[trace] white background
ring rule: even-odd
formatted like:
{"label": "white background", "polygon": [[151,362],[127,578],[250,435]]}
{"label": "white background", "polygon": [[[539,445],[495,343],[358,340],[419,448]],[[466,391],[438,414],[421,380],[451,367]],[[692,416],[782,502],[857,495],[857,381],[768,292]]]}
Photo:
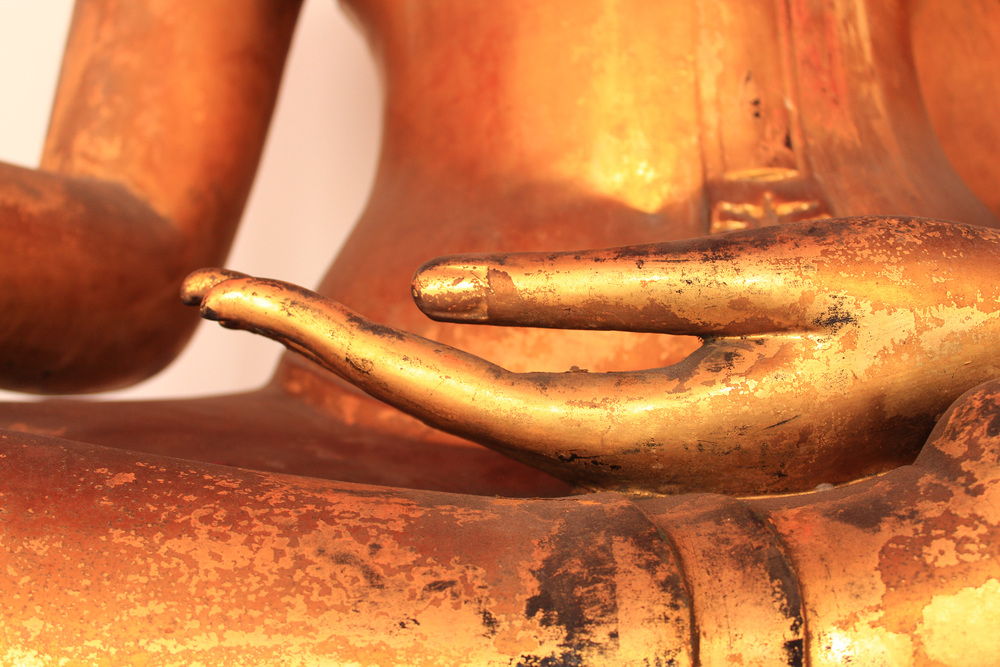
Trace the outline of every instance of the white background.
{"label": "white background", "polygon": [[[365,204],[374,174],[380,126],[380,97],[375,69],[363,40],[333,0],[306,0],[297,28],[262,163],[227,267],[254,275],[276,278],[311,287],[318,283]],[[32,168],[38,165],[72,9],[73,0],[0,0],[0,160]],[[185,352],[166,371],[134,388],[102,396],[117,398],[144,398],[209,395],[258,387],[270,377],[282,348],[278,344],[243,332],[223,330],[214,323],[203,322]],[[0,391],[0,400],[25,398]]]}

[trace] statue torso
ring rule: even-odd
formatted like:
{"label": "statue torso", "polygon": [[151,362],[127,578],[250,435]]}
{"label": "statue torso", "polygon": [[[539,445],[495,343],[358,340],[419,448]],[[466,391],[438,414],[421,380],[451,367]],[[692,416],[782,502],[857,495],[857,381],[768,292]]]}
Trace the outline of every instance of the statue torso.
{"label": "statue torso", "polygon": [[385,92],[384,134],[379,170],[368,207],[320,290],[369,317],[473,352],[512,370],[565,370],[574,365],[597,371],[647,368],[676,362],[698,345],[697,341],[646,334],[545,331],[431,323],[412,305],[408,281],[419,264],[438,255],[466,252],[571,250],[654,242],[805,219],[870,214],[920,215],[992,226],[996,221],[965,187],[943,157],[923,110],[909,47],[909,2],[728,0],[716,3],[578,2],[356,2],[346,3],[368,38],[382,74]]}

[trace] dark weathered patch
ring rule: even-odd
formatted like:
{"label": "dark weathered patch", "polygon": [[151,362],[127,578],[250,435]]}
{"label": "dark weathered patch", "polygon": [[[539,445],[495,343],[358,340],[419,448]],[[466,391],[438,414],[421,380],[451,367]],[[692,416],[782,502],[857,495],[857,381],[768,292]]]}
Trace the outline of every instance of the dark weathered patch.
{"label": "dark weathered patch", "polygon": [[894,507],[888,500],[880,495],[868,494],[869,497],[853,499],[845,506],[834,510],[826,514],[826,518],[846,524],[862,530],[877,530],[884,518],[892,514]]}
{"label": "dark weathered patch", "polygon": [[371,373],[374,368],[374,362],[369,359],[358,358],[349,355],[345,356],[345,360],[350,366],[363,375],[367,375]]}
{"label": "dark weathered patch", "polygon": [[482,624],[485,629],[485,636],[492,637],[498,633],[499,627],[499,623],[489,610],[483,607],[480,607],[479,612]]}
{"label": "dark weathered patch", "polygon": [[317,556],[324,557],[333,564],[351,567],[359,573],[369,587],[379,589],[384,588],[384,582],[382,576],[372,568],[370,564],[355,555],[345,552],[327,553],[323,547],[319,547],[316,552]]}
{"label": "dark weathered patch", "polygon": [[[610,658],[618,654],[619,640],[617,597],[615,591],[617,567],[612,547],[617,539],[626,539],[633,546],[631,564],[649,573],[652,585],[661,601],[656,620],[667,626],[680,626],[684,635],[690,633],[691,616],[686,589],[676,568],[665,563],[673,563],[672,550],[655,525],[635,505],[600,504],[571,517],[559,511],[560,531],[542,542],[546,555],[539,567],[532,571],[539,585],[539,592],[526,602],[524,614],[545,626],[560,629],[564,637],[555,652],[548,656],[520,656],[512,665],[587,665],[599,657]],[[686,651],[686,647],[650,647],[646,665],[675,665],[677,656]],[[557,508],[550,505],[545,508],[546,514]]]}
{"label": "dark weathered patch", "polygon": [[377,323],[355,314],[346,314],[346,320],[359,331],[367,333],[380,338],[390,339],[402,342],[407,340],[408,336],[405,333],[387,325]]}
{"label": "dark weathered patch", "polygon": [[801,638],[792,640],[784,642],[784,648],[788,667],[803,667],[804,663],[804,640]]}
{"label": "dark weathered patch", "polygon": [[767,548],[766,565],[768,575],[772,583],[780,593],[779,611],[791,621],[790,630],[794,635],[800,635],[799,639],[786,642],[786,648],[797,641],[799,646],[800,656],[797,664],[801,665],[802,634],[804,623],[804,618],[802,614],[802,603],[799,588],[799,583],[788,560],[778,547],[773,545]]}
{"label": "dark weathered patch", "polygon": [[846,306],[843,297],[831,295],[832,302],[825,312],[814,320],[814,325],[820,328],[835,332],[848,325],[857,325],[857,319],[850,307]]}
{"label": "dark weathered patch", "polygon": [[799,418],[802,415],[797,415],[792,417],[778,422],[772,425],[767,427],[762,430],[769,430],[781,426]]}
{"label": "dark weathered patch", "polygon": [[431,592],[439,592],[450,589],[457,584],[457,580],[438,580],[425,585],[423,590],[425,594]]}
{"label": "dark weathered patch", "polygon": [[530,656],[524,656],[518,659],[515,667],[581,667],[585,664],[582,657],[578,654],[573,652],[568,651],[556,656],[548,656],[544,657]]}
{"label": "dark weathered patch", "polygon": [[[617,603],[613,588],[615,580],[615,565],[607,535],[585,521],[566,521],[559,532],[547,540],[548,555],[533,573],[539,583],[540,591],[526,601],[525,614],[526,618],[536,618],[544,627],[558,627],[565,634],[560,646],[566,650],[563,656],[576,658],[594,649],[608,644],[609,638],[596,635],[605,627],[617,627]],[[581,664],[570,662],[540,663],[536,664]]]}

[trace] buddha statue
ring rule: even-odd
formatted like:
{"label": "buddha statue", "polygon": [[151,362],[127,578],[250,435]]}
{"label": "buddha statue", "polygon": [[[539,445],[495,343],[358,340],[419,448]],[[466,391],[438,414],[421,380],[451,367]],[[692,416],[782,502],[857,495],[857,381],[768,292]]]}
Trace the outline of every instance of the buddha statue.
{"label": "buddha statue", "polygon": [[[895,0],[626,3],[344,3],[371,45],[385,88],[385,125],[378,174],[367,209],[317,291],[204,266],[221,265],[253,179],[298,5],[84,1],[77,4],[41,170],[0,169],[1,219],[11,252],[0,372],[7,387],[36,392],[81,392],[132,383],[166,365],[190,333],[197,305],[203,317],[272,337],[290,347],[268,387],[244,394],[200,399],[96,404],[59,400],[2,407],[4,659],[181,663],[514,664],[991,664],[984,638],[1000,612],[996,340],[1000,298],[991,276],[1000,248],[996,217],[948,162],[923,102],[913,42],[940,50],[957,26],[979,23],[978,40],[1000,38],[996,11]],[[976,160],[1000,134],[979,134],[979,148],[956,130],[947,139],[967,183],[988,191],[988,162]],[[964,98],[950,94],[951,71],[935,61],[922,69],[934,117],[948,119]],[[990,68],[990,58],[968,58],[955,81],[970,81]]]}

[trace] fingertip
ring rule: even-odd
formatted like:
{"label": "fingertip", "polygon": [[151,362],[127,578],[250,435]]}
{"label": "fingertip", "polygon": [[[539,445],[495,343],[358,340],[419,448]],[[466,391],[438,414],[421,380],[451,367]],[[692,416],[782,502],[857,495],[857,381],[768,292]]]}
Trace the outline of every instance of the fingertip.
{"label": "fingertip", "polygon": [[221,283],[233,279],[250,277],[245,274],[221,268],[203,268],[195,271],[188,275],[182,284],[180,295],[182,301],[185,305],[194,306],[200,305],[209,291]]}
{"label": "fingertip", "polygon": [[223,314],[210,306],[203,306],[200,311],[200,314],[203,319],[216,322],[222,327],[228,329],[242,329],[244,328],[239,321],[231,319],[226,319]]}
{"label": "fingertip", "polygon": [[448,258],[440,258],[426,263],[417,270],[411,285],[413,300],[423,313],[434,320],[459,322],[485,320],[487,316],[488,294],[489,289],[488,268],[485,264],[456,261],[448,261]]}
{"label": "fingertip", "polygon": [[207,306],[203,306],[200,310],[200,314],[202,318],[211,321],[221,321],[221,316],[212,308]]}
{"label": "fingertip", "polygon": [[[249,282],[255,281],[254,278],[230,271],[226,271],[210,277],[205,282],[204,292],[200,296],[200,316],[204,319],[217,322],[224,327],[233,328],[227,324],[234,321],[235,309],[238,311],[243,287]],[[220,276],[223,280],[217,280]],[[226,274],[223,278],[222,273]]]}

